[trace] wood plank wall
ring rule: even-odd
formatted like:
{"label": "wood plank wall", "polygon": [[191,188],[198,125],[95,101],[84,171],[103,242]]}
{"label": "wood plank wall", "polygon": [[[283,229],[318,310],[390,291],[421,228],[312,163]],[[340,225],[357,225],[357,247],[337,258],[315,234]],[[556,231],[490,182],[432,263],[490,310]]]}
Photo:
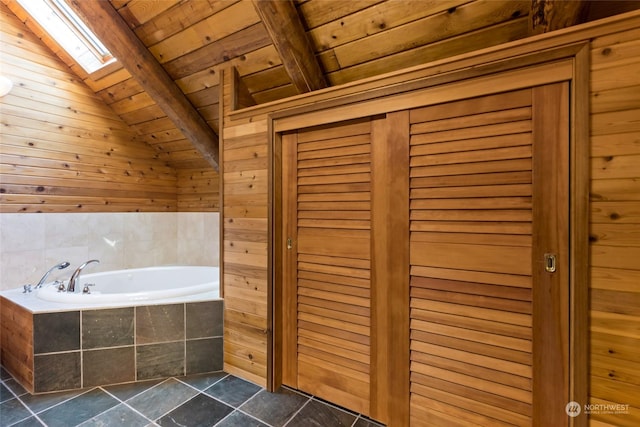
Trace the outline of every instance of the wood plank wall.
{"label": "wood plank wall", "polygon": [[591,131],[590,254],[591,259],[590,306],[590,399],[593,404],[617,403],[630,405],[629,414],[610,414],[594,413],[591,417],[592,425],[640,426],[640,28],[593,39],[591,54]]}
{"label": "wood plank wall", "polygon": [[221,173],[224,191],[221,200],[221,240],[221,270],[225,302],[224,309],[224,370],[263,386],[267,386],[268,360],[268,278],[269,274],[267,248],[268,238],[269,196],[267,118],[264,114],[239,123],[229,123],[227,115],[242,101],[233,68],[221,70],[221,84],[223,92],[221,99],[221,108],[225,113],[222,119],[225,124],[222,131]]}
{"label": "wood plank wall", "polygon": [[177,209],[176,172],[157,159],[154,150],[145,144],[137,141],[128,126],[111,111],[98,96],[77,77],[19,20],[3,4],[0,9],[1,33],[2,74],[13,81],[14,85],[12,92],[0,100],[2,111],[2,140],[0,168],[1,189],[0,208],[2,212],[97,212],[120,211],[173,211]]}
{"label": "wood plank wall", "polygon": [[[591,183],[591,324],[589,334],[591,340],[590,359],[590,402],[629,404],[629,414],[591,414],[590,424],[594,426],[631,426],[640,423],[640,352],[640,310],[640,236],[638,232],[640,221],[640,120],[640,30],[615,31],[616,25],[613,19],[607,30],[598,29],[602,33],[611,33],[592,40],[591,127],[592,176]],[[265,250],[268,237],[268,128],[267,115],[283,107],[276,104],[225,116],[223,150],[225,173],[223,189],[224,207],[224,285],[227,303],[225,315],[225,370],[263,385],[267,383],[268,368],[266,364],[268,327],[267,294],[269,256]],[[591,39],[593,30],[588,29],[573,37],[568,30],[565,43]],[[237,190],[236,184],[244,178],[251,177],[252,189]],[[547,40],[540,43],[546,48],[563,43]],[[520,53],[527,49],[540,50],[535,44],[529,47],[519,45]],[[356,89],[346,88],[338,93],[354,93]],[[640,16],[636,13],[633,18],[637,29]],[[290,107],[297,103],[285,101],[282,105]],[[306,101],[300,98],[297,105],[303,105]]]}
{"label": "wood plank wall", "polygon": [[[219,181],[217,172],[209,168],[176,169],[167,165],[167,158],[142,140],[130,126],[117,116],[112,108],[85,83],[113,86],[96,74],[93,80],[85,76],[85,82],[65,64],[2,3],[0,10],[2,73],[13,81],[14,87],[11,93],[0,100],[2,131],[0,170],[0,212],[113,212],[136,211],[181,211],[214,212],[219,210]],[[160,143],[170,145],[174,135],[158,132],[155,139]]]}
{"label": "wood plank wall", "polygon": [[177,169],[177,210],[180,212],[219,212],[220,188],[219,173],[209,167],[204,169]]}

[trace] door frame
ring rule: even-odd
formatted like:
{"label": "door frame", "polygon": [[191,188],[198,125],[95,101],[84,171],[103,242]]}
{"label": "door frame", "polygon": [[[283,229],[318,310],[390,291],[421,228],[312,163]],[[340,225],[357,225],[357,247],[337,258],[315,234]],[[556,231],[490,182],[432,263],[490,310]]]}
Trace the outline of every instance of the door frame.
{"label": "door frame", "polygon": [[[268,296],[269,312],[268,373],[267,384],[269,390],[275,390],[282,384],[283,316],[278,307],[282,307],[283,252],[284,244],[281,238],[284,229],[282,206],[282,137],[286,132],[301,128],[387,113],[477,96],[490,92],[494,93],[564,81],[570,82],[569,206],[569,394],[566,400],[584,404],[588,403],[588,291],[589,139],[589,42],[582,42],[510,58],[505,54],[504,58],[484,63],[480,60],[476,66],[429,76],[395,85],[352,94],[269,114],[268,119],[270,184],[269,189],[269,291]],[[587,416],[582,414],[568,420],[570,425],[578,426],[587,425]],[[510,78],[492,82],[490,91],[485,89],[488,81],[494,79],[496,73],[508,73]],[[402,416],[391,413],[389,418],[393,421]]]}

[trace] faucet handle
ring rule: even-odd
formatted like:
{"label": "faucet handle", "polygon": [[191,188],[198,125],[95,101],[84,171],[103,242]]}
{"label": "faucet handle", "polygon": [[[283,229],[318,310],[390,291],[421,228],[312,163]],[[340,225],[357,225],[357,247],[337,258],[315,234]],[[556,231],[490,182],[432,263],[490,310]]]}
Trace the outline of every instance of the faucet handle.
{"label": "faucet handle", "polygon": [[58,292],[64,292],[66,291],[66,287],[63,281],[56,280],[54,283],[54,286],[57,286]]}
{"label": "faucet handle", "polygon": [[30,293],[32,290],[32,285],[30,284],[26,285],[23,285],[23,293]]}

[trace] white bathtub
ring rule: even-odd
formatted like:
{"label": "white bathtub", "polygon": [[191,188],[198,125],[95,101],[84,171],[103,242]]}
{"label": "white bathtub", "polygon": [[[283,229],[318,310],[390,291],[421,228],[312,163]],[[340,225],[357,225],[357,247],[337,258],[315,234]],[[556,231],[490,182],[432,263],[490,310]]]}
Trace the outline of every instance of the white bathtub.
{"label": "white bathtub", "polygon": [[[212,300],[220,298],[219,283],[219,267],[183,266],[160,266],[85,274],[81,274],[74,293],[59,292],[54,283],[49,283],[40,289],[29,293],[24,293],[22,288],[4,291],[0,294],[35,313],[71,309],[99,308],[157,304],[164,304]],[[83,288],[88,284],[89,293],[83,293]]]}
{"label": "white bathtub", "polygon": [[[74,293],[59,292],[54,281],[40,289],[29,292],[22,287],[0,292],[0,302],[3,309],[9,310],[9,317],[3,315],[3,327],[10,331],[29,331],[28,335],[17,341],[10,358],[2,351],[2,365],[15,375],[24,371],[27,361],[31,361],[32,379],[22,376],[23,386],[34,393],[42,393],[218,371],[223,367],[223,302],[219,294],[219,269],[215,267],[176,267],[172,266],[132,269],[98,273],[81,274]],[[128,369],[106,369],[102,363],[95,363],[97,353],[99,359],[116,357]],[[85,284],[96,284],[88,287],[89,293],[82,293]],[[60,360],[69,360],[63,367],[59,368]],[[59,376],[60,369],[65,369],[65,375]],[[161,357],[166,350],[170,357]],[[69,278],[72,271],[63,276]]]}

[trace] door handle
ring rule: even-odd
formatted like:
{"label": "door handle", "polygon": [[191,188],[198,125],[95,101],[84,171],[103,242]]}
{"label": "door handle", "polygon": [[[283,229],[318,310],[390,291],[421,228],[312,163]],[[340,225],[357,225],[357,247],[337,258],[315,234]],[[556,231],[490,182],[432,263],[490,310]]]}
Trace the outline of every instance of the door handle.
{"label": "door handle", "polygon": [[544,254],[545,271],[550,273],[554,273],[556,270],[556,256],[557,255],[549,253]]}

